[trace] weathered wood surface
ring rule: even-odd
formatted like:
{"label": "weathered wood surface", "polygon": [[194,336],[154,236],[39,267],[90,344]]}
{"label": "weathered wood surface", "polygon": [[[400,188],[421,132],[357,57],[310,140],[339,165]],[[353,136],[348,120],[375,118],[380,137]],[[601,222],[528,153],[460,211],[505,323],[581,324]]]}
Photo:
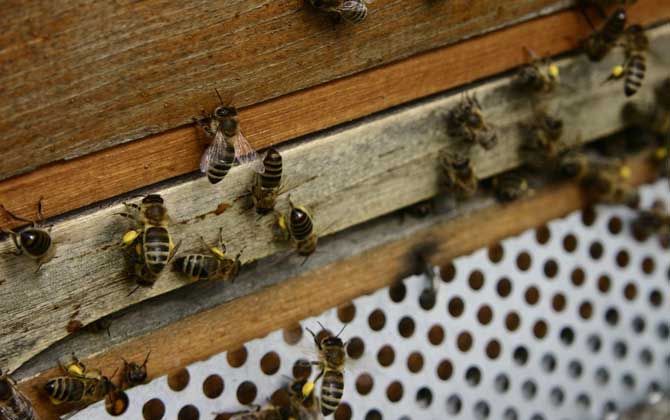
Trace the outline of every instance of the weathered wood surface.
{"label": "weathered wood surface", "polygon": [[[256,147],[262,148],[348,121],[421,97],[432,94],[502,72],[526,62],[527,58],[521,46],[527,46],[542,55],[554,55],[577,47],[579,42],[590,30],[580,13],[574,10],[559,13],[517,25],[377,68],[245,108],[241,110],[242,128]],[[197,141],[192,127],[188,126],[120,145],[75,159],[52,164],[27,174],[0,181],[0,201],[9,205],[18,214],[27,217],[34,214],[34,201],[43,195],[46,217],[58,215],[143,187],[196,170],[205,144]],[[631,21],[647,23],[670,17],[670,3],[657,0],[642,0],[629,10]],[[217,99],[209,94],[206,105]]]}
{"label": "weathered wood surface", "polygon": [[[337,256],[330,263],[270,287],[260,279],[254,287],[254,293],[185,318],[161,328],[153,328],[143,335],[104,347],[102,352],[86,360],[87,365],[105,367],[106,371],[113,370],[121,357],[140,360],[151,349],[150,377],[155,378],[224,351],[238,348],[247,341],[262,337],[278,329],[291,327],[300,321],[335,306],[342,305],[363,294],[372,292],[410,274],[414,269],[411,256],[418,249],[431,249],[427,255],[431,264],[443,266],[455,258],[570,213],[586,204],[575,183],[548,187],[525,199],[504,206],[493,204],[491,199],[474,200],[447,214],[438,213],[419,221],[396,213],[326,240],[324,254]],[[58,373],[53,361],[73,351],[83,356],[99,352],[91,350],[90,335],[63,345],[59,343],[30,362],[30,370],[21,369],[18,377],[34,376],[19,386],[28,395],[45,420],[56,419],[54,408],[37,389],[50,377]],[[199,305],[202,297],[206,300],[226,292],[217,287],[205,297],[204,291],[184,295],[143,308],[144,324],[148,319],[165,318],[165,312],[182,312],[185,305]],[[657,175],[648,164],[648,154],[644,153],[628,161],[633,171],[633,185],[651,181]],[[127,319],[118,319],[113,326],[112,341],[123,331],[134,332],[140,314],[133,314]],[[100,340],[108,341],[104,332]]]}
{"label": "weathered wood surface", "polygon": [[[285,165],[286,190],[277,207],[284,212],[287,192],[295,202],[311,207],[316,219],[316,229],[320,235],[330,234],[435,195],[438,191],[437,151],[449,142],[445,134],[444,119],[445,111],[460,100],[461,94],[457,93],[383,115],[351,128],[282,149]],[[128,297],[134,285],[125,273],[120,250],[115,247],[128,224],[113,213],[121,211],[121,205],[117,204],[61,222],[54,227],[53,236],[58,243],[58,255],[35,276],[31,262],[4,254],[0,260],[0,275],[4,282],[0,288],[0,345],[3,349],[0,364],[12,370],[47,346],[66,335],[66,326],[73,317],[86,323],[132,304],[183,286],[186,281],[167,271],[152,289],[142,289]],[[231,254],[245,248],[243,260],[252,261],[274,254],[286,248],[272,240],[272,216],[257,221],[254,212],[238,213],[242,203],[235,201],[248,187],[252,174],[248,168],[237,166],[217,188],[201,177],[160,189],[175,221],[172,231],[176,240],[183,240],[181,252],[200,249],[199,236],[214,240],[221,226]],[[566,124],[565,140],[591,139],[612,133],[622,127],[620,110],[625,101],[620,83],[601,85],[603,74],[622,57],[614,57],[593,67],[581,57],[560,61],[564,82],[575,90],[562,88],[550,107],[560,108]],[[528,98],[510,94],[508,77],[485,84],[476,90],[488,119],[499,130],[499,146],[488,153],[477,148],[473,158],[476,174],[484,178],[518,165],[519,121],[526,121],[533,111]],[[652,59],[646,85],[636,99],[642,102],[651,100],[653,86],[666,77],[668,69]],[[650,35],[666,57],[670,51],[670,25],[650,31]],[[0,245],[0,252],[11,250],[12,244],[8,240]],[[290,258],[283,264],[299,264],[303,258]],[[220,215],[215,214],[222,205],[233,205]]]}
{"label": "weathered wood surface", "polygon": [[[162,0],[101,2],[92,0],[66,1],[39,0],[3,4],[0,26],[6,30],[0,38],[0,129],[2,133],[0,179],[30,170],[46,163],[68,159],[190,123],[193,116],[217,103],[213,88],[224,90],[240,107],[258,103],[450,43],[529,16],[553,5],[564,6],[570,2],[551,0],[510,0],[503,3],[493,0],[433,2],[396,0],[380,0],[371,6],[369,20],[360,25],[335,24],[299,0],[244,0],[175,2]],[[249,135],[263,137],[262,131],[251,130]]]}

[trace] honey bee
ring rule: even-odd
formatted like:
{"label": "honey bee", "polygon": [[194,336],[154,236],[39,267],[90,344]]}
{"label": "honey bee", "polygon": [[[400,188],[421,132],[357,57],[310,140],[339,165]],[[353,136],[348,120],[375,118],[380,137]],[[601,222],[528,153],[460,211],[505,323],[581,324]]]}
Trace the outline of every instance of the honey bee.
{"label": "honey bee", "polygon": [[[319,361],[311,363],[320,367],[320,371],[312,383],[316,383],[322,376],[320,395],[321,407],[321,413],[325,416],[332,414],[340,404],[344,390],[344,371],[346,358],[345,343],[338,337],[343,331],[346,326],[335,336],[328,334],[320,340],[314,332],[309,329],[306,329],[312,336],[319,351]],[[311,390],[309,386],[303,388],[303,396],[306,398]],[[323,325],[319,324],[324,331]]]}
{"label": "honey bee", "polygon": [[565,147],[561,139],[563,132],[563,119],[551,115],[544,111],[537,111],[531,123],[521,123],[520,125],[523,135],[524,141],[521,147],[522,154],[526,155],[526,161],[529,166],[536,169],[545,169],[554,164]]}
{"label": "honey bee", "polygon": [[174,245],[168,229],[169,217],[167,209],[161,196],[157,194],[151,194],[143,198],[141,205],[124,203],[129,213],[119,213],[119,215],[132,219],[140,226],[136,229],[127,231],[123,236],[122,245],[126,247],[134,246],[135,253],[133,262],[134,272],[139,286],[153,286],[159,275],[173,257],[180,244]]}
{"label": "honey bee", "polygon": [[585,39],[582,46],[585,52],[591,61],[600,61],[610,52],[612,48],[616,46],[618,40],[624,33],[627,20],[627,12],[622,8],[618,8],[607,18],[603,26],[600,30],[596,30],[592,35]]}
{"label": "honey bee", "polygon": [[14,380],[6,373],[0,370],[0,419],[7,420],[39,420],[38,416],[35,412],[31,403],[26,396],[21,393],[16,387]]}
{"label": "honey bee", "polygon": [[637,218],[632,222],[631,227],[636,237],[643,239],[647,238],[654,234],[658,233],[664,235],[670,234],[670,216],[665,205],[662,201],[655,201],[649,209],[639,210]]}
{"label": "honey bee", "polygon": [[219,230],[219,246],[209,246],[202,237],[200,239],[204,246],[210,251],[211,255],[193,254],[182,256],[176,259],[174,263],[174,269],[179,272],[189,277],[193,280],[218,280],[233,281],[238,274],[241,268],[241,262],[240,260],[241,252],[236,255],[235,259],[228,258],[226,255],[226,248],[223,239],[223,229]]}
{"label": "honey bee", "polygon": [[313,218],[305,206],[294,206],[289,195],[288,199],[290,208],[288,215],[277,214],[277,225],[280,230],[283,240],[290,240],[300,256],[310,256],[316,249],[318,237],[314,230],[314,225]]}
{"label": "honey bee", "polygon": [[523,91],[538,93],[548,93],[554,90],[560,79],[560,72],[558,66],[554,64],[548,59],[542,59],[534,52],[526,47],[527,54],[531,57],[531,62],[523,65],[519,68],[512,82],[513,86]]}
{"label": "honey bee", "polygon": [[270,148],[263,160],[263,164],[265,168],[264,172],[260,174],[255,173],[251,194],[256,211],[259,215],[264,215],[272,211],[275,205],[277,196],[281,189],[282,167],[282,157],[276,149]]}
{"label": "honey bee", "polygon": [[628,181],[631,175],[631,171],[629,167],[615,160],[601,158],[594,156],[588,156],[582,152],[575,151],[566,154],[561,158],[560,169],[563,174],[577,180],[580,184],[582,190],[588,202],[595,203],[626,204],[636,206],[639,200],[639,196],[637,192]]}
{"label": "honey bee", "polygon": [[202,157],[200,165],[201,172],[206,173],[210,183],[215,184],[221,181],[227,174],[237,158],[239,164],[252,163],[252,169],[261,174],[264,170],[264,166],[258,159],[258,155],[239,128],[239,118],[237,108],[225,105],[217,89],[216,93],[221,103],[211,115],[206,115],[202,120],[195,120],[197,124],[201,126],[207,135],[213,139]]}
{"label": "honey bee", "polygon": [[37,265],[35,272],[38,272],[43,265],[52,259],[55,253],[55,244],[50,235],[51,227],[44,229],[44,218],[42,212],[42,197],[40,197],[37,207],[38,217],[38,222],[17,216],[5,208],[1,203],[0,208],[11,218],[18,221],[30,223],[31,226],[22,230],[18,233],[10,229],[0,227],[0,231],[9,234],[16,248],[14,255],[20,256],[24,254],[30,258],[36,261]]}
{"label": "honey bee", "polygon": [[320,411],[320,403],[314,392],[315,386],[314,382],[309,381],[305,378],[292,381],[288,389],[290,414],[293,419],[298,420],[316,420],[321,418]]}
{"label": "honey bee", "polygon": [[486,150],[490,150],[497,145],[497,135],[495,131],[485,123],[481,105],[475,95],[470,96],[465,94],[460,103],[450,110],[447,116],[447,129],[449,136],[465,142],[470,145],[478,144]]}
{"label": "honey bee", "polygon": [[465,153],[459,152],[450,152],[445,148],[440,151],[439,155],[439,159],[445,186],[448,191],[456,195],[460,199],[468,198],[476,193],[478,185],[478,180],[473,169],[469,158]]}
{"label": "honey bee", "polygon": [[559,161],[559,171],[561,175],[567,178],[574,178],[580,180],[585,176],[589,169],[589,159],[584,153],[578,150],[574,149],[564,152]]}
{"label": "honey bee", "polygon": [[311,5],[322,12],[333,13],[345,20],[353,24],[357,24],[363,22],[366,18],[368,14],[367,4],[372,3],[372,0],[310,0]]}
{"label": "honey bee", "polygon": [[123,358],[124,366],[122,373],[121,388],[126,389],[146,383],[147,377],[147,364],[151,352],[149,351],[146,356],[143,363],[141,365],[135,362],[128,362]]}
{"label": "honey bee", "polygon": [[113,392],[117,395],[122,395],[110,379],[97,370],[88,372],[86,368],[73,354],[72,361],[65,366],[59,362],[59,364],[65,375],[60,377],[53,378],[47,381],[43,388],[53,405],[58,405],[64,403],[90,403],[95,402],[104,398]]}
{"label": "honey bee", "polygon": [[528,183],[525,177],[514,171],[501,174],[495,177],[492,182],[494,193],[497,199],[502,202],[511,202],[521,197],[527,193],[529,189]]}
{"label": "honey bee", "polygon": [[278,407],[271,404],[264,407],[256,406],[254,410],[247,411],[239,413],[233,415],[228,419],[233,420],[290,420],[290,418],[285,411]]}
{"label": "honey bee", "polygon": [[634,25],[626,29],[624,36],[624,44],[626,60],[624,64],[615,66],[612,70],[611,74],[607,80],[612,80],[624,78],[624,91],[626,98],[635,95],[641,86],[646,72],[646,52],[649,47],[649,41],[641,25]]}

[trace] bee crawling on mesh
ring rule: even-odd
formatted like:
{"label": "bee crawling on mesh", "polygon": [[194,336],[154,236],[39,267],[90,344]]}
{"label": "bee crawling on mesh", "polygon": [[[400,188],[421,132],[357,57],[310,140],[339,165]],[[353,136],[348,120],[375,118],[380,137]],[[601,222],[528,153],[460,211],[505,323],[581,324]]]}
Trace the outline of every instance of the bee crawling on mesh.
{"label": "bee crawling on mesh", "polygon": [[200,164],[200,171],[206,174],[210,183],[215,184],[221,181],[228,173],[236,160],[241,164],[250,163],[253,170],[258,173],[263,173],[265,167],[259,159],[257,153],[246,138],[240,129],[238,109],[230,104],[226,105],[217,89],[216,92],[221,105],[217,107],[211,115],[204,112],[204,117],[200,119],[194,119],[195,123],[201,127],[207,136],[213,139],[202,156]]}
{"label": "bee crawling on mesh", "polygon": [[363,22],[366,18],[368,14],[367,4],[372,4],[374,0],[309,0],[312,6],[318,10],[326,13],[330,13],[337,17],[353,24],[357,24]]}
{"label": "bee crawling on mesh", "polygon": [[623,36],[624,40],[623,44],[625,53],[625,64],[614,66],[606,82],[624,78],[624,93],[626,97],[630,97],[636,94],[642,85],[646,72],[647,65],[646,57],[649,46],[649,41],[641,25],[633,25],[626,29]]}
{"label": "bee crawling on mesh", "polygon": [[223,238],[223,229],[219,229],[219,241],[218,246],[211,246],[206,243],[204,238],[200,237],[203,246],[209,250],[210,255],[202,254],[190,254],[178,257],[173,264],[173,269],[194,281],[203,280],[211,280],[234,281],[241,269],[242,265],[240,258],[242,251],[237,254],[234,259],[230,258],[226,255],[226,247]]}
{"label": "bee crawling on mesh", "polygon": [[536,112],[532,120],[527,123],[520,123],[520,127],[523,140],[520,147],[520,151],[529,167],[538,170],[552,171],[559,157],[566,147],[562,139],[564,128],[563,120],[559,117],[550,114],[545,111],[541,110]]}
{"label": "bee crawling on mesh", "polygon": [[486,150],[489,150],[496,146],[498,141],[496,131],[485,122],[482,107],[475,95],[464,94],[460,102],[447,113],[447,131],[449,136],[463,142],[469,146],[477,144]]}
{"label": "bee crawling on mesh", "polygon": [[31,402],[23,393],[19,391],[13,378],[7,372],[3,372],[0,368],[0,419],[7,420],[40,420],[35,411]]}
{"label": "bee crawling on mesh", "polygon": [[524,64],[517,70],[516,74],[512,80],[512,86],[519,90],[531,93],[551,93],[560,82],[560,71],[558,66],[552,63],[549,58],[540,58],[532,49],[524,48],[531,59],[530,63]]}
{"label": "bee crawling on mesh", "polygon": [[0,231],[8,234],[11,238],[16,248],[15,252],[9,252],[15,256],[25,255],[35,261],[37,265],[35,271],[38,272],[43,265],[51,260],[54,256],[56,247],[50,233],[53,226],[45,226],[42,211],[42,204],[43,198],[40,196],[37,206],[38,221],[27,219],[16,215],[5,208],[4,205],[0,204],[0,209],[12,219],[17,221],[30,223],[29,227],[23,229],[18,233],[11,229],[0,227]]}
{"label": "bee crawling on mesh", "polygon": [[492,183],[494,194],[498,201],[505,203],[514,201],[528,194],[530,190],[527,178],[517,171],[510,171],[498,175],[493,178]]}
{"label": "bee crawling on mesh", "polygon": [[467,153],[460,151],[451,151],[446,148],[440,150],[438,159],[442,173],[442,184],[449,193],[453,194],[459,199],[465,199],[474,195],[477,190],[479,181],[472,166],[470,158]]}

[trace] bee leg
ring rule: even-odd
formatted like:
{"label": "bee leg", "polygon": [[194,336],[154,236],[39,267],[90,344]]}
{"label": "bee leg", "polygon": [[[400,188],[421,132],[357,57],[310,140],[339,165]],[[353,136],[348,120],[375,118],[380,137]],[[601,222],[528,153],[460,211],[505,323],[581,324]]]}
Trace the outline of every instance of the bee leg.
{"label": "bee leg", "polygon": [[178,245],[174,246],[170,253],[168,257],[167,264],[169,264],[172,260],[176,254],[176,253],[180,246],[182,242],[181,240],[176,244]]}
{"label": "bee leg", "polygon": [[44,221],[43,210],[43,196],[40,196],[40,197],[37,204],[38,210],[37,208],[38,220],[41,225]]}
{"label": "bee leg", "polygon": [[0,232],[2,232],[8,234],[11,238],[16,248],[14,251],[10,251],[3,253],[6,254],[11,254],[17,256],[19,256],[23,254],[23,250],[19,243],[17,239],[18,235],[17,233],[10,229],[2,228],[0,228]]}
{"label": "bee leg", "polygon": [[44,264],[43,262],[38,262],[37,266],[34,272],[35,274],[39,272],[41,268]]}
{"label": "bee leg", "polygon": [[32,224],[34,227],[35,223],[33,220],[31,220],[26,218],[20,217],[11,212],[2,204],[0,204],[0,209],[1,209],[9,216],[14,220],[26,222]]}
{"label": "bee leg", "polygon": [[133,203],[123,202],[123,205],[127,208],[131,210],[135,210],[139,211],[141,207],[140,206],[140,205]]}
{"label": "bee leg", "polygon": [[136,218],[135,216],[128,213],[123,212],[121,213],[114,213],[114,215],[118,215],[124,217],[134,220],[136,220]]}

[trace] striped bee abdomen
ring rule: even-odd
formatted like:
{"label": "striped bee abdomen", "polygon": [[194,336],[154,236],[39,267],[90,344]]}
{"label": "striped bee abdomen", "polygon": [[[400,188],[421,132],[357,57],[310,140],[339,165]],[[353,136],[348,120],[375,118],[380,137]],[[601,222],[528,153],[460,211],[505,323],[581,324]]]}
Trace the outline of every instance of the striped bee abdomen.
{"label": "striped bee abdomen", "polygon": [[626,76],[624,88],[625,95],[628,97],[633,96],[640,88],[644,79],[646,70],[646,63],[644,53],[640,52],[634,52],[631,56],[626,71]]}
{"label": "striped bee abdomen", "polygon": [[227,174],[233,165],[235,158],[235,150],[232,141],[225,141],[225,147],[210,161],[206,171],[209,182],[215,184],[221,181]]}
{"label": "striped bee abdomen", "polygon": [[340,9],[341,14],[344,19],[352,23],[356,24],[364,21],[368,14],[368,10],[364,0],[346,0],[342,5]]}
{"label": "striped bee abdomen", "polygon": [[210,255],[194,254],[183,256],[175,260],[174,265],[176,270],[194,279],[201,280],[206,280],[215,275],[219,267],[220,261]]}
{"label": "striped bee abdomen", "polygon": [[260,178],[260,184],[262,188],[271,189],[278,188],[280,184],[282,175],[282,157],[276,149],[272,148],[268,150],[263,162],[266,171],[262,174],[259,174]]}
{"label": "striped bee abdomen", "polygon": [[165,266],[168,260],[170,252],[170,238],[167,229],[163,227],[149,227],[144,231],[143,252],[145,263],[150,272],[155,275],[159,274]]}
{"label": "striped bee abdomen", "polygon": [[292,208],[290,215],[290,227],[291,233],[294,239],[298,241],[304,240],[312,233],[313,227],[311,218],[307,212],[303,209],[299,208]]}
{"label": "striped bee abdomen", "polygon": [[51,238],[47,231],[41,229],[29,228],[20,233],[20,242],[22,247],[30,256],[37,257],[45,255],[49,250],[52,244]]}
{"label": "striped bee abdomen", "polygon": [[321,383],[321,410],[323,415],[327,416],[333,413],[337,408],[341,401],[344,389],[344,377],[341,372],[334,370],[326,370]]}
{"label": "striped bee abdomen", "polygon": [[84,395],[85,387],[84,381],[75,378],[65,377],[59,377],[49,380],[44,387],[45,391],[52,399],[63,402],[72,402],[81,401]]}

